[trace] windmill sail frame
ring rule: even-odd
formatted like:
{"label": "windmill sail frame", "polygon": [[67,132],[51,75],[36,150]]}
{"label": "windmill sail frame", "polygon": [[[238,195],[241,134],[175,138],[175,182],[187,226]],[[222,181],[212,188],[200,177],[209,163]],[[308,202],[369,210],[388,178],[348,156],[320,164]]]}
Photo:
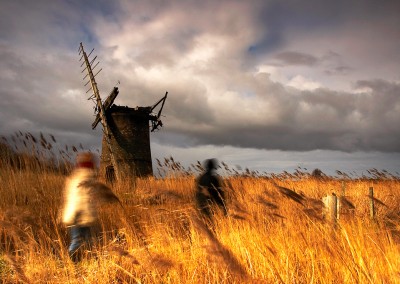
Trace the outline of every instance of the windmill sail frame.
{"label": "windmill sail frame", "polygon": [[[95,78],[97,74],[103,70],[101,68],[94,76],[94,70],[99,63],[96,63],[97,56],[90,60],[89,57],[92,53],[94,49],[87,55],[81,42],[79,49],[80,59],[85,67],[82,72],[86,71],[85,79],[89,78],[85,86],[90,83],[91,88],[86,93],[92,90],[92,95],[87,99],[95,102],[95,119],[91,126],[94,130],[101,121],[103,128],[103,135],[102,148],[100,160],[100,176],[104,176],[107,181],[120,181],[125,179],[125,177],[136,177],[153,175],[150,142],[150,131],[153,132],[160,129],[163,125],[160,117],[167,98],[168,92],[152,106],[131,108],[127,106],[116,106],[114,102],[119,93],[119,89],[115,86],[106,99],[102,102]],[[158,112],[154,109],[159,108]]]}
{"label": "windmill sail frame", "polygon": [[[93,74],[92,65],[97,57],[97,56],[91,61],[89,63],[89,59],[84,49],[82,42],[81,41],[79,50],[79,54],[83,53],[82,54],[81,60],[83,59],[86,66],[86,70],[91,84],[91,88],[96,101],[96,109],[98,110],[98,114],[101,122],[103,126],[103,130],[107,144],[110,153],[111,161],[113,165],[116,179],[120,181],[120,173],[119,168],[114,155],[114,152],[111,145],[110,139],[111,135],[111,131],[108,125],[105,111],[95,79],[95,76],[103,69],[100,69],[94,76]],[[95,50],[93,49],[90,54]]]}

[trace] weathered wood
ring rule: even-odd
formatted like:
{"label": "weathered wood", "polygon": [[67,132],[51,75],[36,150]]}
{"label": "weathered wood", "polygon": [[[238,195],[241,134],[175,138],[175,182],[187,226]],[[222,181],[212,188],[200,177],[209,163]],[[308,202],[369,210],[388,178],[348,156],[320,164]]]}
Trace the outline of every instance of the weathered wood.
{"label": "weathered wood", "polygon": [[336,222],[339,217],[339,209],[340,205],[339,200],[336,195],[332,194],[333,195],[329,195],[322,198],[322,200],[324,204],[324,216],[327,220],[333,222],[331,223],[336,223]]}
{"label": "weathered wood", "polygon": [[345,181],[342,181],[341,193],[341,197],[342,195],[343,197],[346,196],[346,188]]}
{"label": "weathered wood", "polygon": [[95,80],[95,76],[93,74],[90,62],[86,53],[84,50],[82,42],[80,45],[80,49],[82,53],[83,58],[86,65],[86,69],[88,73],[90,79],[91,85],[92,90],[95,97],[97,106],[103,127],[104,136],[107,142],[107,145],[109,149],[112,164],[114,168],[115,174],[117,181],[120,181],[120,174],[119,167],[116,161],[111,144],[110,140],[111,136],[111,132],[107,122],[105,110],[103,104],[101,100],[100,93],[98,89],[97,84]]}
{"label": "weathered wood", "polygon": [[[105,101],[103,105],[105,113],[111,107],[115,99],[119,93],[119,91],[117,87],[114,87],[113,89]],[[98,124],[101,120],[101,118],[100,113],[97,113],[95,120],[92,125],[92,129],[95,129]]]}
{"label": "weathered wood", "polygon": [[152,122],[152,127],[151,132],[154,132],[160,126],[162,127],[163,125],[160,119],[161,113],[164,106],[165,102],[167,98],[168,92],[166,92],[165,96],[162,98],[155,104],[151,107],[151,111],[153,111],[155,107],[157,107],[161,102],[162,104],[157,115],[158,116],[152,116],[152,118],[150,119]]}
{"label": "weathered wood", "polygon": [[374,197],[374,191],[373,187],[370,187],[369,189],[370,205],[370,218],[373,219],[375,218],[375,214]]}

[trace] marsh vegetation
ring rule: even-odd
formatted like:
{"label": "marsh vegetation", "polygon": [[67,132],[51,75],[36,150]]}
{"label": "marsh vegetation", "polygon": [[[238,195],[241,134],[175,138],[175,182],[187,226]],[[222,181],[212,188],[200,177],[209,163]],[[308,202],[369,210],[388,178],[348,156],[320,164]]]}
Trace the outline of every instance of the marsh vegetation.
{"label": "marsh vegetation", "polygon": [[[75,266],[68,257],[68,230],[59,222],[64,180],[72,166],[67,158],[80,148],[69,146],[57,155],[42,152],[54,150],[47,138],[37,138],[21,132],[14,142],[23,148],[24,143],[17,138],[27,139],[24,150],[17,155],[9,139],[2,144],[0,171],[0,279],[5,283],[296,283],[400,283],[400,181],[398,177],[384,171],[371,170],[369,176],[353,177],[344,173],[328,177],[322,173],[313,175],[302,168],[293,173],[271,174],[231,169],[224,163],[220,170],[224,177],[227,199],[228,217],[216,212],[213,228],[208,226],[197,215],[194,205],[195,178],[201,170],[201,163],[195,163],[189,168],[185,168],[171,157],[157,162],[162,178],[147,178],[125,181],[111,185],[122,204],[102,202],[98,227],[98,242],[91,251],[87,251],[83,260]],[[343,207],[338,222],[334,225],[323,218],[322,197],[333,192],[346,197],[353,207]],[[376,203],[374,219],[370,219],[368,189],[374,187]]]}

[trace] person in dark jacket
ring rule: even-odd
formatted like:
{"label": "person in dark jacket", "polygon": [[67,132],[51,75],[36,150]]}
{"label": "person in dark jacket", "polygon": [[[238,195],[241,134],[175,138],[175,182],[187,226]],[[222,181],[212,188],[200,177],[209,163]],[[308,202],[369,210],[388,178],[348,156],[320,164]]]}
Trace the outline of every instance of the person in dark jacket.
{"label": "person in dark jacket", "polygon": [[215,172],[218,166],[218,163],[216,159],[209,159],[204,162],[205,172],[199,176],[196,182],[197,186],[196,193],[196,203],[197,207],[202,214],[207,218],[211,219],[213,212],[217,208],[221,209],[225,216],[227,212],[225,204],[225,195],[220,178]]}

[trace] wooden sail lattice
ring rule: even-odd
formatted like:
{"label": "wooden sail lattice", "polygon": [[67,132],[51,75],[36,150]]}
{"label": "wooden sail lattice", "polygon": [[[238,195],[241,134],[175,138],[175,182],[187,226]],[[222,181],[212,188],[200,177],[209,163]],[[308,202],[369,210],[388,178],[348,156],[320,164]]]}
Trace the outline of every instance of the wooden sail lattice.
{"label": "wooden sail lattice", "polygon": [[96,75],[100,73],[102,69],[101,69],[94,75],[93,70],[98,66],[99,62],[96,63],[97,55],[92,60],[88,60],[94,49],[87,55],[85,51],[82,43],[80,43],[79,51],[79,55],[81,55],[80,61],[84,60],[83,61],[81,67],[85,64],[85,68],[82,70],[82,74],[86,69],[87,75],[83,79],[89,78],[88,82],[84,85],[87,86],[90,82],[91,86],[86,92],[87,93],[92,89],[93,95],[88,98],[88,100],[92,99],[95,103],[96,120],[92,125],[93,130],[99,122],[102,122],[104,135],[106,142],[110,155],[111,162],[114,169],[116,179],[120,181],[120,173],[111,142],[111,131],[107,121],[106,113],[106,109],[110,107],[118,93],[118,88],[115,87],[103,105],[98,88],[95,79]]}

